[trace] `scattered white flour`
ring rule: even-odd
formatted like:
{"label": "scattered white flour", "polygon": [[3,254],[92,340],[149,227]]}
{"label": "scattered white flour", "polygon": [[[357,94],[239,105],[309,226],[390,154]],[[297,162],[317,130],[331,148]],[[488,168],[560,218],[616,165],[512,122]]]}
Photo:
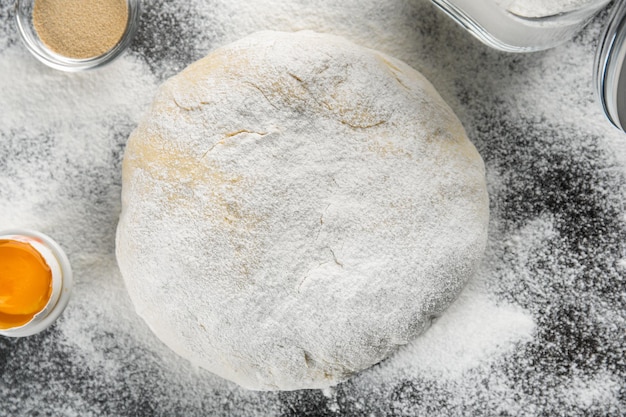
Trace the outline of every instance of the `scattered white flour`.
{"label": "scattered white flour", "polygon": [[[117,204],[119,188],[111,186],[120,175],[112,172],[113,157],[120,157],[125,136],[147,106],[155,88],[155,81],[137,59],[119,60],[100,71],[76,74],[52,71],[37,63],[17,44],[2,52],[0,64],[0,134],[2,138],[5,163],[0,179],[3,189],[0,205],[0,228],[28,226],[55,232],[55,236],[61,240],[80,241],[78,246],[68,249],[75,254],[105,249],[96,237],[109,238],[112,231],[95,225],[105,219],[94,215],[101,207],[85,206],[87,195],[67,194],[69,186],[84,191],[87,179],[79,177],[91,171],[102,170],[106,175],[99,187],[112,193],[100,196]],[[71,233],[80,222],[85,222],[85,231]],[[97,235],[85,234],[92,226]],[[69,237],[61,236],[70,231]]]}
{"label": "scattered white flour", "polygon": [[602,404],[617,411],[620,407],[620,392],[624,387],[624,381],[618,379],[613,375],[606,373],[600,373],[600,374],[588,376],[578,376],[572,379],[571,385],[564,387],[560,387],[560,392],[559,394],[573,403],[580,403],[584,406],[589,408]]}
{"label": "scattered white flour", "polygon": [[473,282],[466,289],[452,307],[423,335],[382,365],[383,370],[388,367],[393,368],[395,374],[399,368],[406,378],[412,375],[433,375],[451,380],[458,378],[467,371],[502,359],[514,344],[531,341],[535,325],[533,319],[527,312],[516,306],[501,302],[497,304],[485,293],[472,287]]}

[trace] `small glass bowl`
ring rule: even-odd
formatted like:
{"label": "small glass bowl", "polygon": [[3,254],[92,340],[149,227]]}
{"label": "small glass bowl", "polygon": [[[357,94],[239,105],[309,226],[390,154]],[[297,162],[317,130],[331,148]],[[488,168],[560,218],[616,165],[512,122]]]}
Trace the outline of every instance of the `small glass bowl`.
{"label": "small glass bowl", "polygon": [[0,239],[19,241],[29,244],[44,258],[52,273],[52,292],[49,300],[45,307],[39,312],[27,323],[16,327],[0,330],[0,336],[17,337],[22,337],[34,335],[46,329],[52,325],[65,309],[69,301],[73,284],[73,275],[69,260],[61,247],[50,237],[42,233],[25,229],[10,230],[0,231]]}
{"label": "small glass bowl", "polygon": [[48,66],[55,69],[70,72],[74,72],[97,68],[109,63],[121,54],[131,42],[133,37],[137,30],[139,24],[140,10],[140,0],[127,0],[128,10],[128,19],[125,32],[119,42],[113,48],[101,55],[85,59],[77,59],[71,58],[58,54],[51,50],[41,41],[33,24],[33,8],[35,0],[16,0],[15,5],[15,18],[19,33],[24,44],[34,57]]}

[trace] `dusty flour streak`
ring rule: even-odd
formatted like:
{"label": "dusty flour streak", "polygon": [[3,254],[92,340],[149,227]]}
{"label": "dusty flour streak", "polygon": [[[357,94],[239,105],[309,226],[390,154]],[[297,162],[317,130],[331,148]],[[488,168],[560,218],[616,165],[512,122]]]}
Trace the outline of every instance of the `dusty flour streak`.
{"label": "dusty flour streak", "polygon": [[388,378],[398,379],[400,373],[405,377],[418,374],[451,381],[458,380],[466,372],[476,368],[488,366],[490,362],[501,360],[516,344],[531,341],[535,327],[534,319],[524,310],[516,306],[504,303],[497,303],[487,294],[470,284],[455,303],[421,336],[401,350],[381,366],[380,374],[389,373]]}

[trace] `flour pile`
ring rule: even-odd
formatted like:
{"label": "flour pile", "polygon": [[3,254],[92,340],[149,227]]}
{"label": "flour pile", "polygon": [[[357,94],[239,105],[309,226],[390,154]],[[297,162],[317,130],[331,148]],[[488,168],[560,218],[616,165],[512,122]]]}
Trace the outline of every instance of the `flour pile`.
{"label": "flour pile", "polygon": [[596,5],[600,3],[608,4],[608,0],[603,1],[593,0],[503,0],[497,0],[498,3],[509,11],[519,16],[531,18],[538,18],[558,15],[581,10],[581,9],[597,7]]}

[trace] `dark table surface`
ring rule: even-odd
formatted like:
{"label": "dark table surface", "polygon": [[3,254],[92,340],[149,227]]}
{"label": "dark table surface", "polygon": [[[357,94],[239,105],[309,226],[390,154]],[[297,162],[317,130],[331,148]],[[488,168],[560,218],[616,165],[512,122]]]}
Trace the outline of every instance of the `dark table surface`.
{"label": "dark table surface", "polygon": [[[274,1],[145,1],[140,29],[129,51],[109,66],[89,73],[67,74],[51,70],[34,60],[21,44],[11,19],[12,0],[0,0],[0,229],[27,227],[50,234],[66,249],[77,277],[72,300],[61,318],[51,329],[30,338],[13,339],[0,337],[0,416],[47,416],[370,415],[374,416],[471,415],[626,415],[626,212],[624,208],[626,136],[613,129],[603,117],[592,88],[593,57],[607,15],[604,11],[572,41],[546,52],[518,55],[501,53],[483,46],[426,1],[414,0],[376,2],[372,0]],[[491,208],[490,239],[482,270],[455,304],[423,338],[397,355],[329,391],[249,392],[188,364],[164,347],[135,314],[114,261],[115,229],[120,207],[121,160],[126,139],[148,105],[159,83],[217,47],[261,29],[290,30],[308,29],[334,33],[396,56],[423,72],[455,110],[486,163]]]}

